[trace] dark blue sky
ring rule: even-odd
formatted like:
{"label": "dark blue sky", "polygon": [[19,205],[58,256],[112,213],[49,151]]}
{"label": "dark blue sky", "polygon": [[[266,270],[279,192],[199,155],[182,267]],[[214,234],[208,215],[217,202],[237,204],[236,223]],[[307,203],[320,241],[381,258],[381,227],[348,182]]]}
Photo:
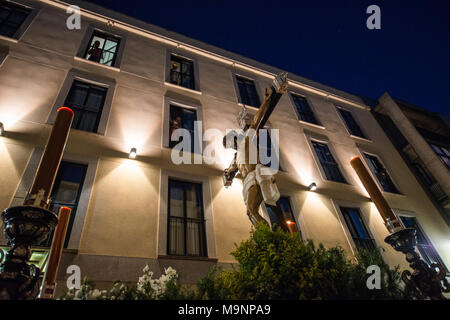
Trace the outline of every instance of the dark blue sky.
{"label": "dark blue sky", "polygon": [[[426,109],[450,116],[450,0],[405,1],[401,0],[380,1],[348,0],[275,1],[267,2],[252,0],[210,0],[206,1],[168,0],[153,1],[137,0],[91,0],[100,5],[159,26],[208,43],[345,91],[378,99],[383,92],[388,91],[391,95]],[[366,7],[376,3],[381,9],[381,30],[367,30],[366,25]]]}

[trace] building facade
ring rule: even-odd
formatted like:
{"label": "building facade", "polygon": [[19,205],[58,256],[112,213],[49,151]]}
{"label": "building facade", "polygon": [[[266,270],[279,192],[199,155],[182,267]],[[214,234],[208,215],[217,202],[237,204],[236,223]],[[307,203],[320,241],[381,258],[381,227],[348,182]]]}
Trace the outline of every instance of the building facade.
{"label": "building facade", "polygon": [[447,224],[450,225],[450,136],[449,119],[443,116],[422,109],[402,101],[393,98],[386,93],[380,98],[379,103],[374,110],[374,115],[406,162],[420,183],[440,212]]}
{"label": "building facade", "polygon": [[[4,132],[0,139],[0,208],[21,205],[31,184],[58,108],[66,105],[74,110],[75,117],[52,194],[52,207],[69,206],[73,209],[59,279],[65,279],[67,265],[80,265],[81,273],[100,284],[115,280],[136,281],[146,263],[157,275],[164,267],[171,266],[178,270],[184,283],[193,283],[215,265],[228,266],[235,262],[231,254],[236,244],[248,238],[251,227],[242,196],[242,184],[237,178],[229,188],[223,187],[222,174],[234,155],[220,147],[223,139],[200,140],[193,122],[202,121],[203,130],[216,129],[223,133],[237,127],[236,118],[244,103],[254,113],[262,99],[264,90],[281,70],[85,2],[72,2],[81,6],[81,29],[67,29],[68,3],[50,0],[0,1],[0,51],[0,120],[4,125]],[[383,242],[388,233],[380,216],[349,162],[356,154],[362,158],[397,215],[415,219],[438,257],[449,267],[450,263],[449,228],[371,112],[371,108],[358,97],[289,73],[289,88],[269,119],[270,127],[279,129],[281,169],[276,178],[282,197],[279,203],[285,215],[293,221],[304,239],[311,239],[328,247],[340,245],[351,255],[360,247],[383,247],[385,262],[407,268],[405,258]],[[213,146],[219,161],[213,164],[176,164],[172,162],[170,136],[174,128],[184,128],[205,148]],[[35,247],[35,259],[43,264],[48,243]],[[272,214],[262,205],[261,212],[269,220]],[[129,158],[133,147],[136,154],[135,160]],[[311,183],[316,183],[317,190],[310,190]],[[6,240],[2,238],[0,244],[7,248]]]}

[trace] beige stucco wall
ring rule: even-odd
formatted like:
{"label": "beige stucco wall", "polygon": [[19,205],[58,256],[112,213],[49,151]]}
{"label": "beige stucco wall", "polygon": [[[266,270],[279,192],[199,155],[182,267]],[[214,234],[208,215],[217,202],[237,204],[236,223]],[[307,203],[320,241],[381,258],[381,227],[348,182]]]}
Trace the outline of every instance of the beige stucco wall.
{"label": "beige stucco wall", "polygon": [[[167,241],[158,235],[161,168],[209,177],[216,257],[219,262],[234,262],[230,253],[236,244],[248,237],[251,225],[245,213],[245,207],[241,195],[242,185],[237,179],[229,189],[223,188],[221,174],[230,159],[229,154],[219,154],[220,162],[215,165],[194,165],[176,166],[171,163],[169,150],[161,148],[162,142],[164,102],[168,99],[178,99],[201,107],[205,129],[216,128],[222,131],[236,127],[235,119],[240,109],[233,83],[233,72],[253,77],[261,93],[271,82],[271,77],[227,65],[199,55],[194,57],[198,66],[201,94],[180,89],[164,84],[167,51],[193,56],[193,52],[186,52],[148,38],[120,30],[126,37],[125,51],[119,70],[113,70],[74,59],[90,20],[83,16],[81,31],[69,31],[64,28],[66,14],[60,10],[44,6],[20,41],[15,43],[0,38],[0,45],[8,45],[10,53],[0,69],[0,119],[5,125],[7,137],[0,137],[0,205],[3,209],[10,204],[34,147],[44,146],[50,127],[46,123],[67,74],[71,68],[116,80],[116,84],[105,135],[100,135],[72,130],[66,149],[67,153],[99,159],[77,250],[81,255],[91,255],[157,259],[158,241]],[[307,96],[323,127],[313,126],[298,122],[292,103],[287,94],[282,97],[270,120],[272,127],[280,130],[280,144],[283,169],[276,178],[282,194],[289,194],[297,209],[294,213],[305,237],[328,246],[340,245],[351,254],[351,244],[336,206],[342,202],[355,204],[361,207],[365,220],[378,245],[386,248],[385,257],[388,263],[406,265],[401,254],[395,252],[383,242],[387,232],[380,217],[349,163],[352,156],[361,155],[361,150],[377,154],[382,160],[402,194],[384,194],[392,207],[415,215],[445,262],[450,266],[450,252],[449,229],[367,108],[355,107],[353,103],[335,102],[333,98],[304,91],[292,85],[289,90]],[[336,158],[349,184],[330,182],[322,177],[308,142],[308,136],[327,139],[333,148]],[[370,140],[364,140],[350,136],[334,105],[339,105],[351,111]],[[128,160],[128,152],[134,146],[139,151],[137,160]],[[319,186],[316,192],[307,191],[307,186],[314,181]],[[344,98],[359,99],[348,94],[343,94]]]}

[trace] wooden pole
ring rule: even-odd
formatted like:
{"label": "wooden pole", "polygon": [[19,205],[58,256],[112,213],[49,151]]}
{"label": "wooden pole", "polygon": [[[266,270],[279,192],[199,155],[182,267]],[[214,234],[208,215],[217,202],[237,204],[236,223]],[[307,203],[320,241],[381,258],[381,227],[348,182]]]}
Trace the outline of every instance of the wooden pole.
{"label": "wooden pole", "polygon": [[377,209],[381,215],[389,232],[392,233],[403,228],[379,189],[361,160],[357,155],[351,159],[350,163],[360,179]]}
{"label": "wooden pole", "polygon": [[61,207],[59,211],[59,221],[55,231],[50,250],[49,259],[47,269],[44,276],[43,282],[41,287],[40,298],[47,299],[51,299],[53,298],[56,286],[56,279],[60,261],[62,254],[63,249],[71,213],[71,209],[67,207]]}
{"label": "wooden pole", "polygon": [[31,188],[23,205],[31,205],[43,208],[48,210],[49,204],[49,198],[56,176],[57,171],[59,167],[73,118],[74,114],[72,110],[66,107],[58,108],[56,119],[46,146],[34,180]]}

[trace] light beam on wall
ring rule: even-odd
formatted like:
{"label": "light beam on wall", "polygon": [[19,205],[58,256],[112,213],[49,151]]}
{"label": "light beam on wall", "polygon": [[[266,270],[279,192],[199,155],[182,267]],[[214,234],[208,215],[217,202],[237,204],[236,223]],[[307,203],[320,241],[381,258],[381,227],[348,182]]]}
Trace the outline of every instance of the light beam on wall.
{"label": "light beam on wall", "polygon": [[317,190],[317,186],[315,182],[312,182],[308,187],[309,192],[310,191],[314,191]]}

